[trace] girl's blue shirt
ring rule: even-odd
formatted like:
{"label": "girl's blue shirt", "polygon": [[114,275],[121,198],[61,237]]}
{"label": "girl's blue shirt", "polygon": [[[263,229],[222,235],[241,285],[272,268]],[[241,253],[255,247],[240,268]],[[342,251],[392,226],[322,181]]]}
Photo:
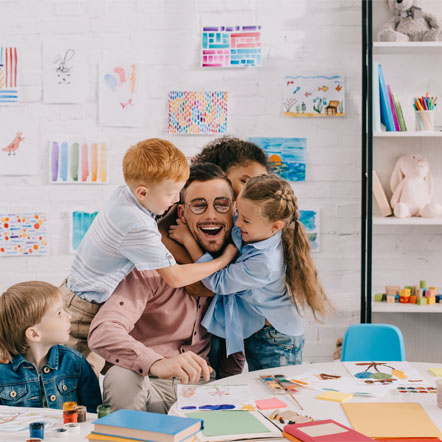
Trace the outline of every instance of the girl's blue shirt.
{"label": "girl's blue shirt", "polygon": [[[232,239],[240,254],[235,261],[225,268],[203,280],[203,284],[216,294],[215,295],[201,324],[211,333],[226,339],[227,355],[244,350],[243,340],[263,328],[267,319],[277,331],[292,336],[298,336],[304,333],[302,320],[287,290],[285,279],[286,275],[286,268],[280,232],[267,239],[255,243],[243,244],[239,227],[232,228]],[[196,262],[207,262],[214,258],[207,253]]]}

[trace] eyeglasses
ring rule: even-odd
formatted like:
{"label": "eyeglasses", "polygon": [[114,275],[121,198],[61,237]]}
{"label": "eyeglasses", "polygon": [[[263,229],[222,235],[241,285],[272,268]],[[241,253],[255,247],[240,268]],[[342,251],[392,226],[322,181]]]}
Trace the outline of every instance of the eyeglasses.
{"label": "eyeglasses", "polygon": [[191,211],[195,214],[200,215],[204,213],[207,209],[209,204],[213,204],[213,206],[217,212],[223,214],[227,213],[230,209],[232,205],[232,201],[228,198],[219,197],[214,199],[212,203],[207,202],[204,198],[200,198],[194,199],[186,204],[188,204]]}

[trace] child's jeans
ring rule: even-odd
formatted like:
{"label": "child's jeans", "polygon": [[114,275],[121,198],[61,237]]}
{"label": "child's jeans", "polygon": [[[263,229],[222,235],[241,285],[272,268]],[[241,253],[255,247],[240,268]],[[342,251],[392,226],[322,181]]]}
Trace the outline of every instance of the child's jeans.
{"label": "child's jeans", "polygon": [[244,340],[246,359],[248,366],[248,370],[252,371],[282,366],[302,364],[302,353],[304,345],[304,335],[296,336],[289,336],[279,332],[273,326],[266,326],[250,337]]}
{"label": "child's jeans", "polygon": [[228,357],[226,357],[226,344],[225,339],[214,335],[211,336],[211,348],[209,354],[209,361],[211,366],[215,371],[216,375],[216,379],[220,379],[231,376],[236,375],[241,373],[245,364],[245,357],[243,352],[240,352],[232,354]]}

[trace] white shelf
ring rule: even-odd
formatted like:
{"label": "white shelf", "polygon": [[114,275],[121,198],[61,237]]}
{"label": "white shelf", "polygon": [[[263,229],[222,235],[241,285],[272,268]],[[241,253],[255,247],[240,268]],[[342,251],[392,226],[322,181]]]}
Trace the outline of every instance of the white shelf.
{"label": "white shelf", "polygon": [[389,304],[385,302],[372,302],[372,312],[405,313],[442,313],[442,304],[423,305],[423,306],[415,304],[409,304],[399,303]]}
{"label": "white shelf", "polygon": [[422,54],[424,52],[433,52],[442,49],[442,42],[373,42],[373,52],[376,54],[395,54],[399,55],[406,52],[417,52]]}
{"label": "white shelf", "polygon": [[442,225],[442,218],[423,218],[419,217],[403,218],[397,218],[393,216],[389,217],[375,216],[373,219],[373,224],[380,225],[410,225],[414,226],[427,225]]}
{"label": "white shelf", "polygon": [[374,132],[372,137],[379,138],[407,138],[424,137],[422,138],[431,137],[442,137],[442,131],[414,131],[394,132],[383,131],[379,132]]}

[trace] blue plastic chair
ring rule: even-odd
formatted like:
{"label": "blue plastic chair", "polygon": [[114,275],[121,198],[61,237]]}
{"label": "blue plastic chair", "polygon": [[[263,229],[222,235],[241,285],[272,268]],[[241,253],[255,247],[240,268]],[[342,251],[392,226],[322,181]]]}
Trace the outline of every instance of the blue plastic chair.
{"label": "blue plastic chair", "polygon": [[346,331],[343,340],[341,357],[341,361],[405,361],[405,350],[403,337],[402,333],[398,327],[387,324],[357,324],[349,327]]}

